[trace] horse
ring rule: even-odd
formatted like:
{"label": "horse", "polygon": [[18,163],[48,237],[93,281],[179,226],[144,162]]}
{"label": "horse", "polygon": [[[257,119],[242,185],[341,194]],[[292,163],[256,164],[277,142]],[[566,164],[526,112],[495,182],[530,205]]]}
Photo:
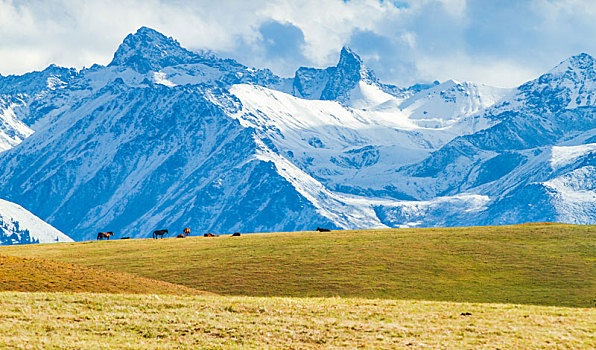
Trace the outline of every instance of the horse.
{"label": "horse", "polygon": [[190,228],[186,228],[183,230],[183,234],[187,236],[190,234]]}
{"label": "horse", "polygon": [[330,229],[317,227],[316,231],[321,232],[331,232],[331,230]]}
{"label": "horse", "polygon": [[217,237],[212,233],[206,233],[205,232],[204,237]]}
{"label": "horse", "polygon": [[175,237],[177,238],[185,238],[186,237],[185,234],[180,234]]}
{"label": "horse", "polygon": [[112,232],[99,232],[97,235],[97,240],[103,240],[104,238],[108,240],[111,238],[109,237],[114,235],[114,233]]}
{"label": "horse", "polygon": [[232,237],[237,237],[241,236],[240,232],[236,232],[232,234]]}
{"label": "horse", "polygon": [[157,230],[153,232],[153,238],[156,239],[159,237],[157,236],[161,236],[162,239],[164,235],[169,233],[167,229],[163,229],[165,230]]}

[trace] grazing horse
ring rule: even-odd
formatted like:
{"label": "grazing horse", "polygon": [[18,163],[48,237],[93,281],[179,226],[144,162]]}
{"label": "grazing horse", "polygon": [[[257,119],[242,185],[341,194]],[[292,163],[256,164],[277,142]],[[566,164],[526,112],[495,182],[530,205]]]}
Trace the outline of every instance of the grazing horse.
{"label": "grazing horse", "polygon": [[186,228],[183,230],[183,234],[187,236],[190,234],[190,228]]}
{"label": "grazing horse", "polygon": [[97,235],[97,240],[103,240],[104,238],[108,240],[111,238],[109,237],[114,235],[114,233],[112,232],[99,232]]}
{"label": "grazing horse", "polygon": [[316,231],[321,232],[331,232],[331,230],[330,229],[317,227]]}
{"label": "grazing horse", "polygon": [[168,234],[168,230],[166,229],[162,230],[157,230],[153,232],[153,238],[156,239],[159,237],[157,236],[161,236],[162,239],[164,235],[164,234]]}
{"label": "grazing horse", "polygon": [[180,234],[175,237],[177,238],[183,238],[187,237],[183,234]]}

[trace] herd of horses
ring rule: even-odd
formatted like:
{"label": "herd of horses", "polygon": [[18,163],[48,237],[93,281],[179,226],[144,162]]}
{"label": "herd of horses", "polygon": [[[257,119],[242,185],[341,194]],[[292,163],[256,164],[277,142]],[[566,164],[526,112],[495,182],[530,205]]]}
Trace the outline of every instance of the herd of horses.
{"label": "herd of horses", "polygon": [[[153,239],[164,238],[164,235],[170,234],[167,229],[158,230],[154,231],[152,235]],[[111,232],[99,232],[97,235],[97,240],[110,239],[110,237],[114,235],[114,233],[110,231]],[[190,228],[186,227],[183,231],[183,233],[176,236],[176,238],[184,238],[190,235]],[[317,227],[316,231],[321,232],[330,232],[330,229]],[[207,237],[219,237],[211,233],[206,233],[202,236]],[[241,235],[240,232],[235,232],[231,235],[234,237],[237,237]],[[124,237],[120,239],[128,239],[131,237]]]}
{"label": "herd of horses", "polygon": [[[164,230],[157,230],[153,232],[152,237],[155,239],[160,238],[164,238],[164,234],[165,235],[169,233],[167,229],[162,229]],[[110,231],[111,232],[99,232],[97,235],[97,240],[110,239],[110,237],[114,235],[114,233]],[[184,238],[189,235],[190,235],[190,228],[185,228],[182,234],[177,235],[177,238]],[[130,237],[123,237],[120,239],[130,239]]]}

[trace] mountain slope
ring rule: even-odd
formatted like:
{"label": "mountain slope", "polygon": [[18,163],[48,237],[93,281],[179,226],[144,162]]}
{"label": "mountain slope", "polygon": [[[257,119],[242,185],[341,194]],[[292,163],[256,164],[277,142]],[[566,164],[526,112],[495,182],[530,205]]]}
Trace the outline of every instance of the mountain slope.
{"label": "mountain slope", "polygon": [[21,142],[27,137],[32,134],[32,130],[25,124],[16,117],[14,109],[19,107],[20,103],[10,102],[0,97],[0,152],[7,150],[15,146]]}
{"label": "mountain slope", "polygon": [[592,223],[596,221],[594,179],[591,175],[594,167],[596,124],[596,101],[592,96],[596,93],[593,81],[596,74],[593,57],[582,54],[569,59],[548,73],[519,87],[514,94],[485,112],[487,118],[497,120],[495,125],[470,135],[458,137],[420,163],[401,172],[413,176],[417,184],[432,182],[432,187],[427,186],[428,197],[465,192],[488,194],[492,199],[485,214],[479,217],[477,223],[511,223],[527,221],[558,221],[578,223]]}
{"label": "mountain slope", "polygon": [[417,120],[419,125],[423,125],[431,127],[444,127],[456,121],[460,118],[474,114],[493,105],[504,97],[511,90],[507,89],[496,88],[484,85],[467,82],[461,83],[453,80],[449,80],[428,89],[423,90],[412,96],[399,105],[400,109],[409,114],[410,118]]}
{"label": "mountain slope", "polygon": [[0,244],[16,244],[39,243],[68,242],[72,242],[72,239],[53,227],[31,213],[19,205],[0,199]]}
{"label": "mountain slope", "polygon": [[[250,231],[305,228],[317,215],[309,204],[296,194],[270,163],[259,160],[255,155],[256,146],[249,129],[243,128],[209,100],[214,94],[219,103],[227,101],[233,110],[235,102],[224,91],[199,86],[171,88],[157,85],[146,88],[130,87],[118,79],[61,115],[48,129],[39,130],[16,149],[1,154],[0,161],[3,165],[2,190],[8,197],[25,205],[78,239],[89,239],[98,230],[112,230],[133,236],[149,236],[152,231],[165,225],[188,226],[202,230],[239,230]],[[48,193],[54,194],[49,200],[42,200]],[[263,191],[270,195],[266,200],[262,196]]]}

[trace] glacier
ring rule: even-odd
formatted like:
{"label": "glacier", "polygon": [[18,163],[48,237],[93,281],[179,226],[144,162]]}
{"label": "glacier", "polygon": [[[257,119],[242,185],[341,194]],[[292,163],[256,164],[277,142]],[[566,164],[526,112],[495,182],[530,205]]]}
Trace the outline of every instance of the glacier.
{"label": "glacier", "polygon": [[279,77],[266,69],[255,69],[205,51],[194,52],[181,47],[176,40],[144,26],[124,39],[107,66],[96,65],[79,71],[55,66],[19,76],[0,76],[0,198],[17,203],[76,240],[92,239],[98,231],[113,231],[120,235],[147,238],[154,229],[169,228],[171,232],[190,226],[194,232],[242,232],[311,230],[318,226],[347,229],[387,227],[452,226],[550,221],[596,224],[596,180],[594,176],[596,146],[596,74],[594,58],[586,54],[575,55],[538,78],[513,89],[503,89],[470,82],[447,81],[403,87],[382,83],[353,50],[343,47],[336,66],[322,69],[302,67],[290,78]]}

